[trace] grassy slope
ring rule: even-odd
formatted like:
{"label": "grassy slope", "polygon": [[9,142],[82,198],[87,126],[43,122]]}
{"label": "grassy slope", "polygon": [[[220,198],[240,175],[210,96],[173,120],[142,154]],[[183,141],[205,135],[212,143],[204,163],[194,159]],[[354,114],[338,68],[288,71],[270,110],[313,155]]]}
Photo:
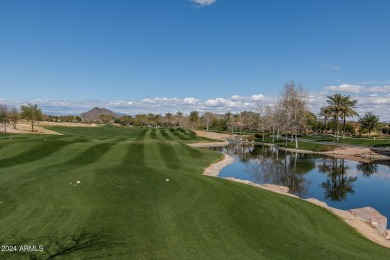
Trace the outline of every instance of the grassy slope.
{"label": "grassy slope", "polygon": [[[191,136],[187,133],[161,129],[128,129],[111,127],[93,128],[72,128],[56,127],[65,136],[20,136],[9,141],[10,136],[0,135],[0,244],[30,244],[44,245],[45,252],[35,254],[44,260],[48,257],[47,251],[63,253],[70,258],[103,257],[116,259],[157,258],[175,259],[192,258],[220,259],[224,258],[273,259],[330,259],[386,259],[390,257],[390,250],[381,247],[363,238],[342,222],[325,210],[300,200],[282,196],[248,186],[216,178],[201,176],[201,170],[209,164],[221,158],[219,154],[210,151],[193,149],[183,144]],[[27,253],[0,253],[0,257],[19,259],[28,257]]]}

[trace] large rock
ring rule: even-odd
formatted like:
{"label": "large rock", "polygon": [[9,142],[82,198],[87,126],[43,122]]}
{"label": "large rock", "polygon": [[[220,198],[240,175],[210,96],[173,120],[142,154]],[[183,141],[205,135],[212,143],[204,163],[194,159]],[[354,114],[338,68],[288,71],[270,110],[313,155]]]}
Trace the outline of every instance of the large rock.
{"label": "large rock", "polygon": [[381,214],[373,208],[369,207],[365,207],[363,208],[353,209],[349,210],[354,216],[368,223],[379,231],[381,235],[388,239],[389,233],[388,235],[387,228],[387,218]]}

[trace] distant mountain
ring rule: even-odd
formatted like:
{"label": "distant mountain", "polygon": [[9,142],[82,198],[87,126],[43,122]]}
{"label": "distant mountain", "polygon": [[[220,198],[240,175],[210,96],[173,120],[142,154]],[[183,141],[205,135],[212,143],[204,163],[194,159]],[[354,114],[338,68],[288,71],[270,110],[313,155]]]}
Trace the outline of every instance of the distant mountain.
{"label": "distant mountain", "polygon": [[81,118],[85,121],[90,121],[99,120],[101,115],[109,115],[115,118],[121,117],[120,116],[120,115],[108,109],[95,107],[95,108],[81,114],[80,115]]}

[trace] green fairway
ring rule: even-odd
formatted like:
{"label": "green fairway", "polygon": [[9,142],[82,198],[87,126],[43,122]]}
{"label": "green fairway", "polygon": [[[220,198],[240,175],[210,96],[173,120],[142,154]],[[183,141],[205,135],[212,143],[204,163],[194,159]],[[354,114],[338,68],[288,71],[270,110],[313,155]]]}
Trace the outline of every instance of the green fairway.
{"label": "green fairway", "polygon": [[[298,148],[299,150],[303,150],[321,152],[334,150],[336,148],[335,146],[320,144],[322,143],[304,142],[298,141]],[[286,143],[286,141],[282,139],[276,140],[276,138],[272,139],[271,137],[266,137],[263,142],[262,139],[257,139],[256,141],[260,143],[273,143],[273,144],[277,145],[282,148],[289,148],[296,149],[296,146],[295,141],[288,140]]]}
{"label": "green fairway", "polygon": [[[0,259],[52,259],[56,256],[72,259],[100,258],[115,259],[276,259],[390,259],[390,249],[382,247],[362,237],[336,217],[324,209],[303,201],[223,179],[203,176],[202,171],[208,165],[221,159],[220,153],[188,147],[185,143],[203,140],[191,132],[177,129],[153,129],[110,127],[79,128],[75,127],[50,127],[64,135],[0,135],[0,245],[17,245],[18,252],[0,252]],[[29,253],[19,251],[21,245],[43,245],[43,251]]]}
{"label": "green fairway", "polygon": [[[343,138],[340,135],[338,143],[349,145],[369,146],[378,147],[389,147],[390,145],[390,138],[386,136],[386,137],[375,138],[361,137],[347,137]],[[309,135],[301,137],[304,139],[313,140],[319,143],[324,142],[334,142],[334,137],[329,135]]]}

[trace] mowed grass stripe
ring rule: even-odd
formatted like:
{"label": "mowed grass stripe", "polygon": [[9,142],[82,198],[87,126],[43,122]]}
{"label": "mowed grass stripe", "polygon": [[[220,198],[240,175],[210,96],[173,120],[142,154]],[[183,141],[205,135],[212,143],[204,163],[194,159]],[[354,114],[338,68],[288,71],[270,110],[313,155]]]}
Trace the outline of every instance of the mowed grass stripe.
{"label": "mowed grass stripe", "polygon": [[152,129],[148,131],[149,133],[148,132],[149,136],[147,136],[151,139],[159,139],[157,138],[156,129],[152,128],[154,129]]}
{"label": "mowed grass stripe", "polygon": [[121,163],[116,166],[121,168],[124,167],[127,169],[125,170],[130,169],[133,167],[141,167],[141,168],[145,166],[144,151],[144,140],[149,132],[147,129],[142,129],[142,131],[137,131],[137,136],[134,137],[134,141],[130,142],[128,147],[127,148],[126,154]]}
{"label": "mowed grass stripe", "polygon": [[[15,164],[11,167],[0,167],[0,184],[2,184],[13,180],[13,179],[21,177],[35,171],[40,171],[44,172],[46,168],[55,165],[59,165],[65,163],[69,160],[76,157],[86,149],[95,144],[93,143],[74,143],[61,147],[57,147],[58,150],[50,154],[50,156],[45,157],[41,158],[41,157],[34,161],[31,161],[24,163]],[[19,158],[18,162],[22,161]]]}
{"label": "mowed grass stripe", "polygon": [[159,129],[159,132],[162,138],[160,139],[170,141],[174,140],[174,139],[170,134],[169,130],[167,129]]}
{"label": "mowed grass stripe", "polygon": [[[13,201],[23,201],[22,205],[18,204],[18,208],[11,217],[11,219],[17,216],[24,215],[25,209],[34,205],[40,209],[38,215],[28,214],[25,218],[30,218],[35,220],[35,225],[30,222],[29,228],[24,230],[24,232],[29,232],[30,228],[41,228],[41,223],[57,225],[63,223],[59,223],[52,217],[53,209],[56,212],[60,211],[62,207],[69,207],[69,202],[71,206],[71,212],[65,222],[68,222],[75,218],[82,219],[82,215],[81,212],[85,212],[85,208],[82,203],[81,205],[78,196],[75,201],[71,195],[74,189],[78,189],[75,184],[77,180],[82,180],[84,186],[90,179],[94,177],[90,167],[88,167],[73,169],[70,173],[67,169],[69,168],[69,163],[66,162],[62,165],[56,165],[53,167],[46,166],[44,170],[37,170],[34,172],[27,172],[24,177],[24,185],[20,183],[16,191],[8,191],[10,196],[13,198]],[[58,199],[60,201],[54,204],[48,203],[45,190],[52,190],[56,192],[51,195],[52,199],[48,202]],[[27,192],[32,188],[44,192],[45,196],[40,196],[40,193],[33,192],[31,193]],[[97,158],[101,158],[95,154],[85,153],[80,153],[87,157],[92,155]],[[64,186],[72,190],[65,193],[58,192],[64,190]],[[26,219],[22,217],[18,217],[18,221],[26,222]],[[53,157],[52,162],[60,163],[62,161],[54,159]],[[89,192],[85,192],[84,196],[88,196]],[[92,148],[94,148],[101,145],[93,145]],[[101,149],[100,152],[105,152],[105,149]],[[9,202],[6,198],[5,203],[9,204]],[[78,154],[73,151],[73,156]],[[78,205],[80,205],[78,209],[74,211]],[[85,173],[90,176],[86,178]],[[41,178],[45,180],[44,182],[41,182]],[[43,213],[47,211],[47,216]],[[88,165],[91,161],[87,160]],[[70,185],[72,181],[74,185]],[[36,178],[38,175],[40,178]]]}
{"label": "mowed grass stripe", "polygon": [[30,143],[26,143],[22,141],[14,140],[1,140],[0,143],[0,160],[11,157],[15,157],[32,149],[35,145],[36,144]]}
{"label": "mowed grass stripe", "polygon": [[72,137],[76,136],[88,139],[94,139],[109,140],[114,138],[119,139],[119,138],[126,139],[134,139],[138,137],[138,135],[144,130],[141,128],[126,128],[109,126],[93,127],[65,127],[56,126],[52,127],[48,127],[48,128],[69,136]]}
{"label": "mowed grass stripe", "polygon": [[166,168],[171,169],[178,169],[180,168],[184,165],[180,162],[179,157],[176,152],[179,145],[177,143],[165,142],[163,143],[159,143],[158,146],[158,151],[161,158],[162,158]]}
{"label": "mowed grass stripe", "polygon": [[[18,232],[22,237],[28,235],[34,241],[44,243],[51,239],[55,238],[50,230],[57,230],[56,235],[66,231],[71,234],[84,227],[85,221],[88,218],[90,210],[88,206],[87,199],[91,192],[89,187],[86,182],[85,173],[92,174],[88,171],[78,171],[73,168],[70,172],[67,166],[63,165],[54,167],[47,167],[44,172],[38,171],[34,173],[38,178],[30,177],[26,179],[24,183],[17,186],[10,186],[7,192],[17,203],[17,208],[9,215],[8,219],[13,225],[14,230],[11,229],[9,240],[16,235],[14,232]],[[76,180],[82,180],[81,184],[76,185]],[[19,231],[20,226],[24,226],[23,230]],[[4,200],[5,205],[11,202]],[[84,176],[80,178],[80,173],[84,173]],[[50,191],[50,199],[48,199],[48,191]],[[3,218],[6,222],[8,218]],[[44,223],[44,229],[41,228]],[[45,238],[43,241],[42,236]]]}
{"label": "mowed grass stripe", "polygon": [[145,139],[152,139],[153,141],[145,143],[144,146],[144,151],[145,165],[146,165],[150,168],[159,168],[163,165],[165,165],[161,154],[159,150],[159,144],[155,129],[152,129],[147,132],[145,136]]}
{"label": "mowed grass stripe", "polygon": [[96,144],[90,147],[76,157],[68,161],[67,163],[72,164],[88,164],[93,163],[99,161],[102,156],[106,152],[111,148],[112,144],[108,143],[99,143],[101,144]]}
{"label": "mowed grass stripe", "polygon": [[[220,154],[215,155],[215,152],[209,150],[197,148],[194,148],[182,143],[181,143],[176,148],[177,150],[177,154],[183,155],[179,157],[179,159],[184,158],[192,158],[189,160],[181,160],[181,162],[184,168],[186,173],[194,173],[198,171],[199,167],[201,167],[203,173],[203,169],[207,167],[210,164],[222,159],[224,155]],[[209,161],[212,160],[211,162]]]}
{"label": "mowed grass stripe", "polygon": [[155,130],[156,138],[156,139],[161,141],[162,140],[166,140],[162,134],[162,129],[158,128],[159,129],[153,129]]}
{"label": "mowed grass stripe", "polygon": [[[75,223],[79,222],[83,215],[85,220],[89,214],[80,214],[88,212],[83,204],[80,204],[79,198],[80,194],[76,198],[75,202],[72,195],[73,192],[79,193],[78,189],[83,189],[85,194],[84,198],[87,198],[89,193],[84,190],[89,186],[96,190],[99,186],[93,185],[95,176],[91,170],[91,166],[97,170],[103,165],[108,166],[113,163],[115,164],[115,160],[123,160],[128,143],[122,146],[120,142],[114,149],[108,150],[112,144],[94,144],[77,157],[77,161],[71,160],[70,163],[74,165],[80,165],[70,173],[67,169],[70,162],[66,162],[62,167],[63,169],[59,172],[56,171],[62,166],[58,165],[52,168],[53,172],[47,169],[45,173],[46,179],[51,179],[50,187],[41,187],[40,190],[52,189],[59,190],[57,186],[63,187],[65,186],[69,189],[67,194],[56,194],[52,200],[60,199],[56,205],[41,203],[45,201],[44,198],[39,199],[39,194],[28,194],[28,192],[12,192],[14,194],[19,194],[18,200],[24,201],[26,205],[33,205],[37,201],[41,201],[40,209],[38,215],[31,214],[27,217],[35,219],[35,225],[31,223],[29,227],[23,232],[33,232],[33,228],[40,228],[40,223],[44,223],[48,226],[52,225],[54,227],[59,224],[56,218],[52,219],[52,214],[51,210],[55,208],[57,213],[65,206],[66,209],[69,209],[69,205],[72,205],[72,215],[67,212],[69,216],[65,222],[73,223],[74,219],[78,219]],[[22,206],[19,206],[15,214],[18,215],[26,209]],[[29,187],[34,186],[34,180],[27,180]],[[80,205],[77,211],[73,211],[76,205]],[[19,218],[20,223],[27,220],[23,218]],[[82,184],[77,185],[77,180],[81,180]],[[62,209],[61,214],[70,210]],[[42,186],[42,184],[37,183],[36,186]],[[89,158],[95,158],[93,161]],[[68,181],[74,179],[71,183]],[[107,156],[110,152],[111,156]],[[85,163],[82,165],[83,159]],[[90,166],[85,166],[86,163]],[[99,161],[98,165],[95,163]],[[73,225],[66,225],[70,227]]]}
{"label": "mowed grass stripe", "polygon": [[69,142],[58,140],[47,142],[46,140],[42,140],[36,142],[32,149],[26,151],[13,157],[9,157],[4,159],[0,159],[0,163],[1,167],[8,167],[25,163],[41,159],[47,157],[51,154],[65,146],[70,144]]}

